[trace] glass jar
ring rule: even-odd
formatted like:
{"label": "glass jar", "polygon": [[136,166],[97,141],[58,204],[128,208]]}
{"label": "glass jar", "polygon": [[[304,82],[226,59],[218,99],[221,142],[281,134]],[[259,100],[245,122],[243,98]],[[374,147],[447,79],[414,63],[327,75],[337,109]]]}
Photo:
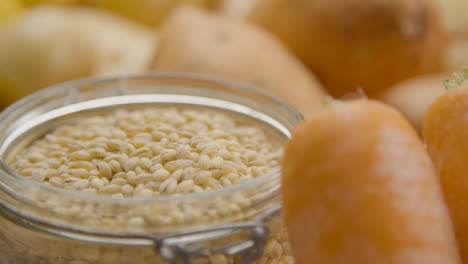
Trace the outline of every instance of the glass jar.
{"label": "glass jar", "polygon": [[[48,186],[19,175],[8,165],[8,161],[20,150],[56,126],[79,116],[89,116],[109,109],[148,106],[179,105],[210,108],[240,116],[261,127],[281,145],[290,137],[290,132],[301,120],[301,116],[292,108],[282,101],[260,90],[247,85],[207,76],[185,74],[155,73],[150,75],[107,79],[89,79],[73,81],[42,90],[15,103],[0,114],[0,263],[164,263],[293,263],[280,215],[280,170],[273,170],[250,181],[213,191],[175,196],[141,197],[118,198],[107,196],[74,192]],[[144,225],[134,225],[140,219],[144,219]]]}

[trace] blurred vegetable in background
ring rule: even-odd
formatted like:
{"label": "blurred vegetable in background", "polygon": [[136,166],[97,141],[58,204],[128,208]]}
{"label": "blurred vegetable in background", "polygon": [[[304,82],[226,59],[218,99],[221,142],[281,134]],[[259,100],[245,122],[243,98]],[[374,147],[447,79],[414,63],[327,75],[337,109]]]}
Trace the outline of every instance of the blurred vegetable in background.
{"label": "blurred vegetable in background", "polygon": [[194,72],[217,75],[234,80],[250,83],[282,98],[295,107],[306,117],[321,106],[322,100],[326,94],[321,84],[311,72],[285,48],[281,42],[271,34],[263,29],[247,22],[189,7],[181,7],[174,12],[161,27],[159,49],[156,55],[152,69],[162,70]]}
{"label": "blurred vegetable in background", "polygon": [[424,118],[427,110],[432,103],[441,95],[445,92],[443,82],[450,74],[440,73],[438,74],[434,74],[419,76],[413,78],[399,83],[385,91],[380,97],[381,100],[401,111],[402,113],[415,128],[418,133],[422,136],[422,127]]}
{"label": "blurred vegetable in background", "polygon": [[0,33],[0,83],[3,87],[0,104],[4,106],[37,89],[60,82],[92,75],[117,74],[137,73],[145,70],[149,64],[156,48],[156,33],[152,30],[143,26],[103,11],[81,7],[67,7],[39,6],[28,10],[4,27]]}
{"label": "blurred vegetable in background", "polygon": [[42,4],[55,4],[59,5],[66,4],[79,4],[80,2],[80,0],[23,0],[24,4],[28,6]]}
{"label": "blurred vegetable in background", "polygon": [[[462,65],[468,66],[468,34],[455,34],[447,44],[444,53],[444,67],[447,71],[452,72],[458,70]],[[468,25],[466,29],[468,30]]]}
{"label": "blurred vegetable in background", "polygon": [[22,4],[20,0],[1,0],[0,3],[0,27],[6,21],[15,15],[21,10],[22,6]]}
{"label": "blurred vegetable in background", "polygon": [[251,11],[255,6],[257,4],[258,0],[217,0],[219,1],[218,6],[220,13],[230,16],[242,18],[246,17]]}
{"label": "blurred vegetable in background", "polygon": [[467,14],[468,10],[468,0],[436,0],[440,7],[440,11],[444,19],[444,24],[447,29],[451,32],[468,32],[468,18]]}
{"label": "blurred vegetable in background", "polygon": [[175,7],[182,4],[190,4],[202,8],[212,9],[216,6],[217,0],[81,0],[84,2],[102,9],[104,9],[112,11],[127,17],[151,26],[158,26],[160,23],[171,11]]}
{"label": "blurred vegetable in background", "polygon": [[[148,62],[153,61],[154,69],[201,72],[221,75],[269,88],[272,92],[289,100],[293,97],[303,100],[299,105],[316,105],[316,100],[305,99],[318,89],[305,87],[322,87],[334,96],[345,96],[361,88],[368,97],[382,98],[382,93],[401,82],[421,75],[453,71],[468,61],[468,0],[217,0],[0,0],[0,88],[5,96],[0,102],[3,106],[39,88],[67,80],[93,75],[136,73],[151,70]],[[182,20],[170,37],[165,37],[163,55],[157,55],[157,36],[159,28],[176,8],[185,4],[207,10],[221,17],[239,21],[248,20],[273,33],[268,38],[278,38],[284,45],[280,52],[276,51],[279,43],[276,39],[263,46],[245,30],[238,34],[236,29],[229,28],[222,30],[227,36],[236,35],[236,42],[219,43],[209,38],[219,29],[205,24],[191,26],[189,20]],[[33,9],[47,4],[67,9],[46,12]],[[307,74],[298,74],[303,67],[299,60],[308,67]],[[262,76],[263,83],[251,80],[253,76]],[[20,18],[14,19],[14,14],[25,12]],[[84,12],[88,15],[70,15]]]}
{"label": "blurred vegetable in background", "polygon": [[360,86],[367,95],[374,96],[399,81],[420,74],[437,71],[445,37],[445,33],[441,26],[440,16],[436,7],[430,0],[394,0],[390,1],[360,0],[331,1],[327,0],[265,0],[259,2],[250,16],[251,20],[263,26],[281,38],[310,68],[321,79],[332,95],[341,96],[349,92],[355,91]]}

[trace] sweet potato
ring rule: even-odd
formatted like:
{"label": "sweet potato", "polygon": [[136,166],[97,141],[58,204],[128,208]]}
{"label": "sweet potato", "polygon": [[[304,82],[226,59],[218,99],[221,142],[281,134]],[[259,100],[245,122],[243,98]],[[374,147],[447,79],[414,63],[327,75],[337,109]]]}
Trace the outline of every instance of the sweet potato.
{"label": "sweet potato", "polygon": [[231,79],[250,83],[263,88],[271,93],[281,97],[295,107],[305,116],[309,115],[320,103],[325,93],[320,84],[301,62],[294,58],[278,40],[262,29],[238,19],[209,13],[198,9],[186,6],[178,9],[162,26],[160,31],[159,48],[154,60],[153,69],[162,70],[194,72],[219,75]]}
{"label": "sweet potato", "polygon": [[0,30],[0,82],[3,86],[5,96],[0,97],[0,105],[5,105],[34,90],[59,82],[91,75],[101,75],[131,73],[146,70],[150,62],[156,47],[156,35],[152,30],[103,11],[85,8],[73,7],[60,7],[45,6],[30,8]]}
{"label": "sweet potato", "polygon": [[410,79],[397,84],[390,88],[381,95],[379,99],[401,111],[404,115],[422,136],[422,127],[425,114],[430,105],[441,95],[445,92],[443,81],[447,78],[448,74],[438,73],[440,74],[434,74],[421,76]]}
{"label": "sweet potato", "polygon": [[396,111],[380,103],[364,100],[338,103],[318,113],[297,128],[286,148],[283,166],[282,191],[285,219],[297,264],[453,264],[461,264],[449,215],[434,168],[421,141],[409,123]]}
{"label": "sweet potato", "polygon": [[394,0],[390,1],[370,0],[313,0],[265,0],[259,2],[248,18],[268,29],[285,42],[317,75],[332,95],[341,96],[360,87],[371,97],[378,95],[385,89],[399,81],[421,74],[433,72],[438,70],[445,32],[441,26],[438,10],[430,0]]}

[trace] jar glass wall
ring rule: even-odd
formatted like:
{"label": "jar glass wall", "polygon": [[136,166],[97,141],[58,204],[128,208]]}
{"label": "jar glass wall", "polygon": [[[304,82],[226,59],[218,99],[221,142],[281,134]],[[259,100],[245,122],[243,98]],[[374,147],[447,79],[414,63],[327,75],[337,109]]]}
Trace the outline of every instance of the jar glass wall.
{"label": "jar glass wall", "polygon": [[225,113],[263,129],[279,149],[290,136],[290,132],[301,120],[300,115],[292,108],[280,100],[250,86],[207,76],[165,73],[142,76],[107,79],[90,79],[74,81],[42,90],[19,101],[8,108],[0,116],[0,151],[2,167],[0,174],[0,263],[165,263],[173,261],[189,261],[193,263],[255,263],[293,263],[286,237],[281,221],[279,192],[280,180],[280,169],[274,169],[252,180],[217,190],[205,192],[180,195],[164,195],[156,197],[129,197],[117,198],[101,195],[72,192],[39,183],[17,174],[9,165],[9,161],[22,149],[55,127],[82,117],[88,117],[117,109],[138,109],[146,107],[163,107],[167,106],[205,108]]}

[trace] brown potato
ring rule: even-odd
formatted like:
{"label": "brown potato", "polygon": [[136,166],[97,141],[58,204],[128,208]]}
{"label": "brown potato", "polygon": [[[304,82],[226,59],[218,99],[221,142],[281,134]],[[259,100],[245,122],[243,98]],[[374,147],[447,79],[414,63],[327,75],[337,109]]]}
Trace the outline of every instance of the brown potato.
{"label": "brown potato", "polygon": [[371,97],[377,95],[390,86],[402,80],[421,74],[437,71],[444,38],[444,34],[437,9],[430,0],[394,0],[390,1],[370,0],[317,0],[313,1],[303,0],[263,0],[257,5],[249,16],[251,20],[268,29],[285,42],[310,68],[321,80],[332,95],[341,96],[360,87]]}
{"label": "brown potato", "polygon": [[441,95],[445,92],[443,81],[449,77],[449,74],[437,74],[427,75],[413,78],[397,84],[386,91],[379,97],[380,100],[394,107],[402,112],[403,114],[417,130],[419,134],[422,134],[422,126],[425,114],[430,105]]}
{"label": "brown potato", "polygon": [[153,69],[163,70],[193,72],[215,74],[231,79],[250,83],[263,88],[271,93],[281,97],[295,107],[305,116],[309,115],[320,103],[325,94],[321,85],[302,63],[292,56],[278,40],[262,29],[240,20],[206,12],[198,9],[186,6],[179,9],[163,24],[160,32],[159,49],[154,60]]}
{"label": "brown potato", "polygon": [[0,99],[0,105],[5,105],[35,90],[49,85],[68,80],[93,75],[102,75],[132,73],[146,70],[150,62],[156,47],[156,35],[152,30],[103,11],[77,7],[60,7],[45,6],[31,8],[1,29],[0,34],[0,83],[4,95]]}

